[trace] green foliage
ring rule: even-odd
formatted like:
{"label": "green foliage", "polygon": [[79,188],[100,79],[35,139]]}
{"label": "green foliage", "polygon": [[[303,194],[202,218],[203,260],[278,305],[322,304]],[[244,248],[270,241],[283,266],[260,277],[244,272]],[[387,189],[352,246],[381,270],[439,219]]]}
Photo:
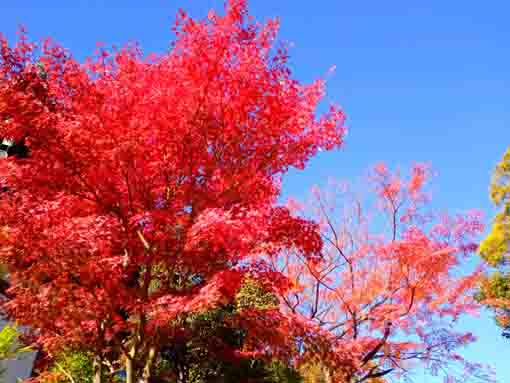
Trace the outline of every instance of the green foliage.
{"label": "green foliage", "polygon": [[[51,383],[92,383],[94,378],[94,358],[91,353],[77,350],[69,350],[62,352],[54,359],[53,364],[49,371],[52,377]],[[119,383],[122,381],[120,377],[110,375],[104,365],[103,370],[102,382]],[[58,375],[58,379],[54,377]]]}
{"label": "green foliage", "polygon": [[510,277],[507,275],[505,275],[498,271],[496,271],[487,278],[484,282],[484,289],[480,290],[476,297],[479,301],[483,301],[489,299],[493,296],[503,299],[510,299]]}
{"label": "green foliage", "polygon": [[302,383],[303,379],[300,373],[294,369],[286,365],[279,361],[273,361],[269,366],[265,366],[268,372],[268,376],[267,381],[273,383]]}
{"label": "green foliage", "polygon": [[19,337],[20,333],[17,329],[16,325],[5,325],[3,329],[0,332],[0,359],[8,359],[17,358],[20,354],[33,351],[29,346],[25,346],[20,342]]}
{"label": "green foliage", "polygon": [[274,361],[270,363],[260,360],[242,360],[239,364],[225,366],[223,373],[223,383],[251,382],[262,383],[302,383],[303,381],[299,373],[293,369],[278,361]]}
{"label": "green foliage", "polygon": [[[33,351],[30,347],[23,345],[19,339],[20,332],[17,329],[16,325],[5,325],[0,332],[0,360],[15,359],[21,357],[22,354]],[[6,371],[0,370],[0,376]]]}
{"label": "green foliage", "polygon": [[273,308],[278,305],[278,300],[275,295],[271,292],[267,291],[255,281],[251,279],[247,279],[243,284],[241,288],[236,297],[236,307],[238,310],[249,307],[261,309]]}
{"label": "green foliage", "polygon": [[215,342],[229,346],[233,349],[242,349],[246,331],[240,328],[232,328],[228,320],[247,308],[255,308],[262,310],[275,308],[278,304],[278,300],[274,294],[266,289],[253,279],[246,279],[237,294],[234,301],[219,308],[196,314],[188,317],[185,326],[193,329],[194,336],[190,339],[186,339],[185,343],[180,345],[174,342],[164,353],[170,357],[158,359],[154,375],[159,377],[167,375],[170,370],[176,375],[178,369],[183,366],[187,366],[187,383],[202,383],[220,381],[224,383],[250,382],[267,383],[298,383],[302,382],[300,375],[293,369],[278,361],[268,362],[256,359],[243,359],[237,362],[218,361],[211,349]]}
{"label": "green foliage", "polygon": [[69,351],[61,354],[56,358],[52,371],[60,373],[62,377],[58,382],[64,383],[71,382],[71,376],[74,383],[91,383],[93,380],[93,364],[91,355],[84,352],[74,351]]}

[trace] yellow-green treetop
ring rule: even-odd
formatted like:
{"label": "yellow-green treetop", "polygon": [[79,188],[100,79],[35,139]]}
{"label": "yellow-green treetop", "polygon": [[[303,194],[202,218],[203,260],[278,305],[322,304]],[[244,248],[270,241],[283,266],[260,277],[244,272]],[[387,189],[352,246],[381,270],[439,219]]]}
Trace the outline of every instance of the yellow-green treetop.
{"label": "yellow-green treetop", "polygon": [[510,148],[505,153],[502,160],[497,164],[492,177],[490,188],[490,195],[492,202],[501,209],[496,215],[493,221],[492,227],[490,232],[480,245],[479,251],[483,259],[490,265],[494,267],[498,267],[498,270],[490,275],[482,281],[480,290],[479,299],[489,307],[495,311],[496,317],[496,321],[503,329],[503,336],[510,337],[510,276],[507,267],[510,261]]}
{"label": "yellow-green treetop", "polygon": [[491,199],[495,205],[501,208],[500,212],[495,216],[491,231],[483,241],[480,246],[480,254],[490,265],[495,266],[508,263],[510,260],[510,149],[508,149],[504,155],[502,161],[498,163],[493,174],[490,187],[490,195]]}

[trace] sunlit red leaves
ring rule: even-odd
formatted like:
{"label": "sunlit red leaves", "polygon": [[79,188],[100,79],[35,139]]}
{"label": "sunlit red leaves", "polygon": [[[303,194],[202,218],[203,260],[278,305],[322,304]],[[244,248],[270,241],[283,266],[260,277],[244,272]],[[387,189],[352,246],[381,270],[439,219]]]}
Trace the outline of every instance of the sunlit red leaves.
{"label": "sunlit red leaves", "polygon": [[[315,189],[311,200],[306,204],[293,203],[300,211],[305,205],[320,224],[324,245],[319,263],[312,264],[297,252],[285,253],[281,259],[273,263],[273,267],[292,276],[295,286],[281,297],[283,306],[320,327],[335,340],[329,350],[342,350],[351,356],[350,369],[344,369],[339,381],[347,376],[363,379],[366,374],[376,374],[390,368],[387,373],[401,373],[419,360],[438,366],[457,360],[451,351],[473,340],[471,334],[455,334],[449,327],[460,315],[476,313],[478,306],[473,296],[480,274],[479,268],[469,272],[461,268],[466,257],[473,254],[477,237],[483,230],[480,213],[476,212],[455,215],[439,214],[428,208],[430,197],[426,187],[431,173],[428,167],[418,164],[412,168],[408,180],[391,171],[383,164],[377,164],[370,176],[376,198],[371,200],[361,193],[352,192],[340,184],[334,183],[326,190]],[[342,366],[329,351],[319,357],[333,370]]]}
{"label": "sunlit red leaves", "polygon": [[[173,331],[175,323],[187,315],[217,307],[233,299],[243,274],[251,275],[271,291],[286,292],[291,284],[284,274],[269,269],[270,257],[286,249],[299,249],[309,261],[316,259],[323,244],[313,223],[292,215],[285,207],[275,207],[281,188],[280,178],[291,166],[301,168],[318,151],[342,145],[344,114],[335,105],[319,117],[314,112],[324,93],[323,80],[304,86],[291,77],[285,46],[274,46],[279,22],[254,23],[247,13],[245,1],[229,1],[225,16],[210,14],[206,20],[194,20],[181,11],[175,25],[176,38],[169,53],[145,56],[135,44],[111,51],[101,48],[82,65],[65,50],[49,40],[38,46],[22,35],[17,46],[11,47],[5,38],[0,38],[0,137],[24,138],[30,145],[30,159],[2,162],[0,171],[13,196],[1,199],[6,206],[8,245],[2,253],[2,261],[9,265],[16,295],[7,308],[15,317],[39,330],[39,341],[50,348],[71,344],[102,352],[117,347],[131,335],[140,316],[147,319],[147,331]],[[284,333],[292,327],[286,326],[279,337],[261,338],[258,348],[290,347]],[[271,319],[253,315],[250,326],[262,328]]]}
{"label": "sunlit red leaves", "polygon": [[204,286],[198,287],[182,295],[171,294],[160,297],[152,304],[147,309],[151,311],[150,315],[155,324],[151,325],[164,327],[180,316],[184,316],[196,312],[203,312],[226,304],[232,302],[235,295],[239,289],[242,279],[242,273],[230,270],[216,273]]}

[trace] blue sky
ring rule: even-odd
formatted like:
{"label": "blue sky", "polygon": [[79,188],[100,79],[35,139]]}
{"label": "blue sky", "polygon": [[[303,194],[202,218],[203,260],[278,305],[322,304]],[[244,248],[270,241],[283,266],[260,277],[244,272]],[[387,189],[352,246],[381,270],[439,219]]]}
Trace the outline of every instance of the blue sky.
{"label": "blue sky", "polygon": [[[292,172],[284,181],[286,193],[300,196],[314,184],[323,182],[329,176],[350,179],[360,176],[373,163],[383,160],[390,165],[405,168],[415,161],[430,161],[439,174],[435,181],[434,203],[439,207],[454,210],[480,208],[486,211],[489,219],[493,212],[488,199],[487,189],[491,170],[510,143],[510,25],[508,21],[510,2],[502,0],[483,2],[451,0],[406,1],[402,0],[370,1],[318,0],[314,1],[268,0],[252,0],[250,10],[260,20],[274,16],[281,17],[281,38],[293,42],[291,65],[297,78],[306,82],[326,73],[329,67],[336,64],[337,70],[328,83],[328,99],[340,102],[348,116],[349,135],[344,149],[334,153],[321,153],[304,172]],[[22,1],[3,1],[0,7],[0,31],[13,38],[17,24],[23,23],[33,37],[52,36],[80,58],[93,52],[97,41],[109,44],[122,44],[130,40],[138,40],[146,52],[165,50],[172,36],[169,29],[177,8],[181,6],[195,16],[204,16],[209,8],[222,9],[222,0],[69,1],[65,0],[26,0]],[[504,341],[490,319],[485,315],[478,319],[465,321],[462,325],[480,337],[479,342],[466,350],[466,356],[494,364],[499,382],[510,382],[508,359],[510,341]],[[415,382],[434,382],[426,375],[417,374]]]}

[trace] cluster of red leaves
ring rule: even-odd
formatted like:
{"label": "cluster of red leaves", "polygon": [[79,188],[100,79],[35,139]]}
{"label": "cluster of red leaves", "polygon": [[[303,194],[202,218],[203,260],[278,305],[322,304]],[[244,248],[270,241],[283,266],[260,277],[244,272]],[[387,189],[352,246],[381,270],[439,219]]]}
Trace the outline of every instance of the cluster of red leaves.
{"label": "cluster of red leaves", "polygon": [[[77,62],[64,49],[48,40],[40,46],[28,41],[23,32],[15,47],[0,37],[0,136],[24,139],[31,152],[29,159],[1,161],[0,183],[10,190],[1,194],[2,260],[9,267],[13,288],[6,309],[15,319],[36,329],[37,340],[49,350],[72,345],[101,355],[125,350],[126,340],[145,337],[147,343],[191,336],[182,319],[232,301],[246,273],[283,299],[280,309],[245,309],[231,319],[231,326],[248,330],[244,350],[222,350],[225,357],[278,357],[299,362],[315,358],[330,367],[335,381],[361,381],[407,370],[413,360],[425,361],[435,367],[461,359],[453,350],[473,340],[470,334],[457,334],[448,327],[458,316],[476,309],[471,293],[479,272],[463,275],[457,271],[462,258],[476,249],[474,238],[483,229],[478,214],[451,217],[422,211],[429,197],[424,188],[430,172],[426,166],[414,166],[409,181],[389,172],[385,165],[378,165],[372,174],[377,200],[373,231],[364,207],[355,199],[352,210],[339,211],[334,199],[317,191],[314,212],[319,225],[293,215],[289,208],[275,206],[280,192],[280,177],[291,167],[302,168],[317,151],[342,145],[344,115],[336,106],[317,118],[315,110],[324,93],[323,81],[304,86],[290,76],[285,46],[274,48],[278,22],[252,23],[243,0],[231,0],[223,17],[211,12],[206,20],[196,21],[181,12],[174,27],[176,38],[169,53],[144,57],[136,45],[113,51],[101,50],[83,65]],[[380,230],[388,221],[389,231]]]}
{"label": "cluster of red leaves", "polygon": [[[210,12],[208,20],[196,21],[181,12],[174,27],[176,38],[170,53],[145,57],[135,45],[110,52],[102,50],[84,64],[78,63],[67,51],[49,40],[40,45],[28,42],[24,33],[12,48],[3,36],[0,40],[0,136],[24,140],[30,148],[30,159],[2,161],[1,170],[11,192],[2,194],[2,225],[9,229],[0,259],[8,265],[13,285],[7,311],[18,320],[38,330],[38,341],[50,349],[73,345],[104,354],[122,345],[124,333],[137,330],[142,322],[144,334],[170,333],[177,320],[191,313],[206,310],[233,299],[244,273],[252,274],[276,291],[284,289],[286,277],[267,272],[261,259],[289,247],[301,249],[309,258],[318,255],[322,243],[312,223],[292,216],[285,207],[273,207],[280,192],[279,178],[291,167],[301,168],[319,150],[336,148],[342,143],[344,115],[335,106],[318,118],[314,112],[325,91],[322,80],[306,86],[291,78],[285,47],[273,48],[278,26],[276,20],[260,25],[250,21],[244,0],[229,1],[224,17]],[[290,342],[282,336],[277,338],[266,337],[266,349],[276,342]],[[252,317],[251,326],[267,319]]]}
{"label": "cluster of red leaves", "polygon": [[290,205],[294,210],[303,210],[302,214],[313,217],[320,223],[324,245],[320,262],[312,262],[298,251],[283,253],[273,259],[273,269],[293,277],[294,287],[281,296],[283,305],[290,312],[316,324],[329,336],[330,348],[323,351],[319,359],[337,373],[338,381],[364,381],[392,374],[403,374],[419,362],[435,370],[443,369],[449,375],[455,375],[456,371],[450,364],[459,362],[471,374],[475,369],[479,378],[491,379],[486,369],[482,369],[462,359],[456,350],[475,339],[468,333],[457,333],[452,326],[460,315],[476,313],[478,305],[474,297],[481,269],[469,270],[465,261],[477,251],[476,241],[483,229],[480,213],[475,211],[462,215],[439,214],[427,208],[430,196],[426,188],[431,172],[426,165],[415,165],[408,180],[389,171],[384,164],[378,164],[369,176],[376,197],[370,199],[353,192],[343,184],[334,184],[324,192],[316,188],[306,210],[294,200]]}

